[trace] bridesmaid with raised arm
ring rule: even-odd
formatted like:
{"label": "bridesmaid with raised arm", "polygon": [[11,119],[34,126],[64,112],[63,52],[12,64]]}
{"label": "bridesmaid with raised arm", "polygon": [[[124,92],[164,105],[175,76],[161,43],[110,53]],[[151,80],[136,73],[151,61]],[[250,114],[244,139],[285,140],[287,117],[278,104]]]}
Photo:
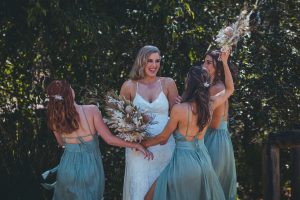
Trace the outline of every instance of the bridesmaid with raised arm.
{"label": "bridesmaid with raised arm", "polygon": [[[160,52],[158,48],[154,46],[147,45],[140,49],[137,55],[132,69],[130,75],[130,80],[126,81],[123,85],[120,92],[125,98],[133,102],[134,105],[148,113],[157,123],[150,126],[148,130],[153,136],[163,130],[169,118],[169,109],[173,106],[175,98],[178,94],[176,85],[173,79],[165,77],[158,77],[157,74],[160,68]],[[154,159],[150,161],[144,159],[142,155],[130,148],[127,148],[125,156],[126,160],[125,173],[123,191],[123,200],[142,200],[152,184],[161,172],[169,162],[172,156],[174,150],[175,144],[174,138],[165,141],[166,145],[157,145],[148,149],[154,154]]]}
{"label": "bridesmaid with raised arm", "polygon": [[136,153],[143,157],[153,158],[152,153],[146,150],[144,147],[137,143],[126,142],[112,134],[104,122],[100,112],[96,106],[92,105],[78,105],[75,101],[75,95],[74,91],[68,82],[64,80],[54,80],[49,85],[46,90],[49,101],[47,106],[48,126],[53,132],[57,140],[58,144],[65,147],[59,165],[55,168],[46,172],[42,175],[45,180],[50,173],[57,172],[56,183],[52,184],[42,184],[45,188],[50,189],[54,188],[53,200],[88,200],[103,199],[105,177],[103,168],[101,155],[99,147],[98,134],[109,144],[116,146],[134,148],[140,150]]}
{"label": "bridesmaid with raised arm", "polygon": [[[228,129],[228,113],[229,105],[228,99],[217,107],[214,111],[212,115],[212,119],[208,128],[205,135],[204,141],[207,148],[212,161],[212,164],[218,177],[224,192],[226,200],[236,200],[237,192],[236,168],[235,163],[234,153],[232,143]],[[225,85],[224,66],[223,68],[224,63],[218,59],[220,57],[221,51],[219,50],[213,50],[206,53],[204,62],[203,67],[207,69],[211,77],[211,86],[209,91],[211,96],[218,95],[223,92],[225,88],[224,83]],[[235,72],[233,70],[232,74],[234,79]]]}
{"label": "bridesmaid with raised arm", "polygon": [[200,200],[225,200],[223,191],[217,176],[214,170],[209,156],[203,140],[206,131],[210,123],[211,119],[212,111],[220,105],[224,103],[234,90],[232,77],[227,62],[229,53],[222,53],[221,58],[224,65],[225,79],[225,92],[217,96],[210,96],[209,92],[210,82],[210,77],[208,71],[201,67],[192,67],[187,75],[182,103],[174,105],[171,111],[170,118],[166,126],[162,132],[156,136],[141,142],[146,147],[148,147],[162,143],[169,139],[172,133],[175,137],[176,145],[174,153],[170,162],[153,184],[145,197],[146,200]]}

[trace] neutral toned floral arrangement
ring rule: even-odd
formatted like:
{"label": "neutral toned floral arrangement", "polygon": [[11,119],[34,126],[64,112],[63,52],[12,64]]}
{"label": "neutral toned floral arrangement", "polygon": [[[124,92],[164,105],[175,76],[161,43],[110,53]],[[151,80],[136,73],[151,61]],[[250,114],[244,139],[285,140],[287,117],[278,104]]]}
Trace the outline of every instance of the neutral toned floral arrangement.
{"label": "neutral toned floral arrangement", "polygon": [[150,136],[147,130],[148,126],[157,123],[153,121],[153,117],[146,115],[145,112],[140,111],[131,101],[125,99],[125,97],[118,95],[113,91],[109,91],[106,96],[106,103],[105,110],[109,118],[105,118],[105,122],[112,131],[117,134],[115,135],[126,141],[135,142],[140,142],[145,138]]}
{"label": "neutral toned floral arrangement", "polygon": [[251,29],[250,28],[250,17],[254,10],[257,8],[258,0],[257,0],[253,8],[249,13],[246,8],[243,9],[238,17],[236,22],[226,27],[221,29],[218,33],[214,41],[221,50],[222,52],[226,52],[231,51],[233,46],[236,46],[239,40],[243,37],[250,34]]}

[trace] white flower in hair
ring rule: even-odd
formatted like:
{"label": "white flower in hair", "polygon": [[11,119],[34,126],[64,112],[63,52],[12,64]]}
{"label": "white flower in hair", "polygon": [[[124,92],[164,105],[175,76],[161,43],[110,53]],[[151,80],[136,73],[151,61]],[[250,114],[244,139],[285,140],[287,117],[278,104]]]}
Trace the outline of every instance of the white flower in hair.
{"label": "white flower in hair", "polygon": [[53,95],[52,97],[56,100],[63,100],[63,97],[60,95]]}
{"label": "white flower in hair", "polygon": [[206,88],[210,86],[211,85],[207,82],[206,81],[203,85],[205,86],[203,87],[207,87]]}

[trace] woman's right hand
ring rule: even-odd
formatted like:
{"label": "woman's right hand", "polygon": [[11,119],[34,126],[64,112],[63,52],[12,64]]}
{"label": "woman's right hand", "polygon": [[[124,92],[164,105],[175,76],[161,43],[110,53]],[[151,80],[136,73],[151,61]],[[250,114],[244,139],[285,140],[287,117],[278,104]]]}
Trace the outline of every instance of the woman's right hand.
{"label": "woman's right hand", "polygon": [[144,154],[145,157],[143,158],[148,158],[148,160],[151,159],[152,161],[154,157],[152,152],[143,147],[141,144],[137,143],[136,144],[136,149],[137,149]]}
{"label": "woman's right hand", "polygon": [[230,51],[226,51],[228,52],[221,52],[221,53],[220,57],[222,62],[226,64],[227,64],[230,53]]}

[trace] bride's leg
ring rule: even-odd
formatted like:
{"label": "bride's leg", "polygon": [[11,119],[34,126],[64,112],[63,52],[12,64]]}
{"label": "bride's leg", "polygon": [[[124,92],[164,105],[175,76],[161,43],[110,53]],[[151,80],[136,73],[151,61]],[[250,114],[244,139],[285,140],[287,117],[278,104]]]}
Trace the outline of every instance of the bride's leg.
{"label": "bride's leg", "polygon": [[154,193],[156,184],[156,180],[152,185],[147,193],[144,198],[144,200],[152,200],[153,198]]}

